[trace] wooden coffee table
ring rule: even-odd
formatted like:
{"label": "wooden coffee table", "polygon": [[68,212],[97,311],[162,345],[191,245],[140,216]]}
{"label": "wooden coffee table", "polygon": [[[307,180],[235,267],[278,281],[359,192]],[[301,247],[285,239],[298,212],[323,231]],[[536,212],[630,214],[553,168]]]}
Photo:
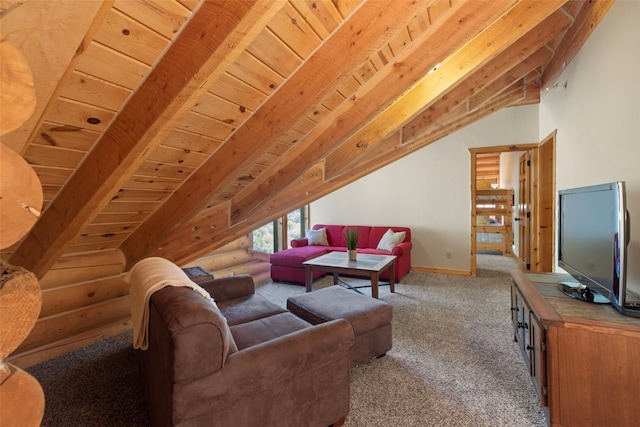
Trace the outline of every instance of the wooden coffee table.
{"label": "wooden coffee table", "polygon": [[373,298],[378,299],[379,277],[382,272],[389,269],[390,281],[389,280],[390,292],[394,293],[395,279],[395,260],[396,256],[392,256],[368,254],[357,254],[357,261],[349,261],[347,252],[331,252],[304,262],[306,278],[305,276],[306,292],[312,292],[313,271],[323,271],[332,273],[334,278],[334,286],[340,282],[350,288],[359,292],[357,288],[340,279],[339,274],[348,275],[369,277],[371,281],[371,293]]}

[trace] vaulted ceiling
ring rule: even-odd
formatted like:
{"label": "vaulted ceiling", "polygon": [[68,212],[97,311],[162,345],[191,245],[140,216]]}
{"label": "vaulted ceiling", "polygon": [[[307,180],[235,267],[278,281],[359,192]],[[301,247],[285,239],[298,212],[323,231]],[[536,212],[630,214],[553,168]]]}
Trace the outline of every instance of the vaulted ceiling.
{"label": "vaulted ceiling", "polygon": [[541,93],[557,79],[611,5],[613,1],[507,0],[343,0],[205,1],[195,0],[35,1],[2,1],[1,34],[23,52],[31,67],[37,101],[33,115],[19,128],[2,136],[2,142],[25,158],[38,174],[45,194],[41,215],[27,236],[4,252],[2,258],[42,276],[62,254],[121,249],[129,265],[146,256],[162,256],[178,262],[188,262],[293,209],[300,207],[502,108],[540,102]]}

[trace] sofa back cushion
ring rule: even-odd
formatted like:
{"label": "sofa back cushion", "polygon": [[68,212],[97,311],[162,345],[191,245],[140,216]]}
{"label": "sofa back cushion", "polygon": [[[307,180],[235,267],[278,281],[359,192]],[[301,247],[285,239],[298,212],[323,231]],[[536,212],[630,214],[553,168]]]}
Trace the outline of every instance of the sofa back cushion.
{"label": "sofa back cushion", "polygon": [[[160,316],[150,316],[149,332],[150,342],[149,351],[154,351],[153,345],[158,344],[158,348],[167,347],[172,356],[171,376],[174,382],[188,382],[209,374],[223,367],[228,354],[235,352],[237,348],[225,319],[216,306],[193,290],[185,287],[167,287],[153,293],[150,303],[150,310],[155,310]],[[165,329],[168,333],[164,338],[168,343],[154,343],[154,331],[161,331]]]}
{"label": "sofa back cushion", "polygon": [[336,247],[341,246],[341,243],[344,239],[343,235],[344,233],[344,225],[324,225],[318,224],[312,227],[315,231],[326,227],[326,233],[329,246],[333,246]]}
{"label": "sofa back cushion", "polygon": [[411,242],[411,232],[410,228],[393,226],[372,226],[350,225],[335,225],[317,224],[313,226],[314,231],[322,228],[326,228],[326,230],[329,246],[340,247],[346,247],[345,229],[350,228],[357,228],[360,232],[357,248],[370,248],[375,249],[385,233],[390,229],[395,232],[406,232],[404,242]]}

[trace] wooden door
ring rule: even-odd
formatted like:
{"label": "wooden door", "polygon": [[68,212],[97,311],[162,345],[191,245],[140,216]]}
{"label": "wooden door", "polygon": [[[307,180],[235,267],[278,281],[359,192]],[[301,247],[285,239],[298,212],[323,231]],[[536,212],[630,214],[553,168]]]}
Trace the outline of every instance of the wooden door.
{"label": "wooden door", "polygon": [[532,271],[541,272],[553,272],[555,264],[555,171],[555,131],[542,141],[537,151],[536,163],[537,167],[537,171],[535,181],[537,184],[537,195],[535,204],[536,210],[534,216],[537,222],[535,228],[537,231],[536,256],[532,263]]}
{"label": "wooden door", "polygon": [[528,151],[519,158],[519,186],[518,209],[518,217],[515,219],[518,221],[519,249],[519,256],[521,265],[521,269],[526,271],[530,270],[531,262],[531,240],[530,223],[532,206],[531,205],[532,198],[531,189],[531,153]]}

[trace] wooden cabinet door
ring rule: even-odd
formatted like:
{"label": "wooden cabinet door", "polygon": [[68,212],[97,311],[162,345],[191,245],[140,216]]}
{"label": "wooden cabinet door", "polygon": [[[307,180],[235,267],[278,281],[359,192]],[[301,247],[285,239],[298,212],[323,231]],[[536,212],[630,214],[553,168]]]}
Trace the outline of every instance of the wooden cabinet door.
{"label": "wooden cabinet door", "polygon": [[529,330],[530,342],[526,348],[530,356],[530,370],[533,381],[543,406],[547,406],[547,377],[546,354],[546,331],[542,325],[532,312],[530,312],[528,326]]}
{"label": "wooden cabinet door", "polygon": [[511,286],[512,298],[512,305],[511,309],[512,313],[512,320],[514,331],[514,339],[518,344],[521,350],[524,351],[524,342],[525,340],[523,327],[524,314],[523,297],[515,286]]}

